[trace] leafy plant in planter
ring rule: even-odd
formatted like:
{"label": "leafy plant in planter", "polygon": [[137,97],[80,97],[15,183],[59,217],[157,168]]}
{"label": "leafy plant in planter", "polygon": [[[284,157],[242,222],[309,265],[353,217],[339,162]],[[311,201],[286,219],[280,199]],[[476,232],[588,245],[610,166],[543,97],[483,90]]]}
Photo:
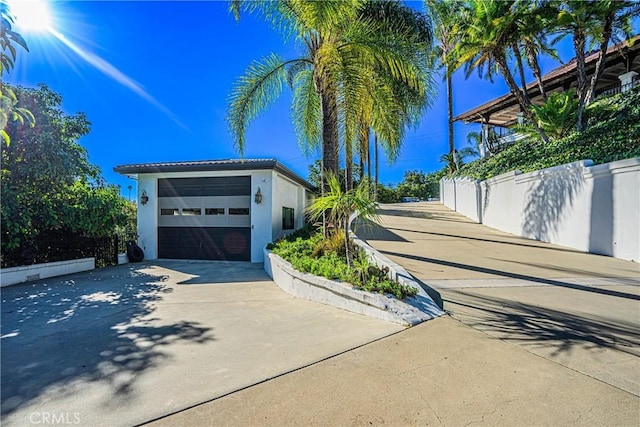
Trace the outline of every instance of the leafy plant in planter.
{"label": "leafy plant in planter", "polygon": [[327,244],[328,239],[324,238],[323,233],[317,230],[313,235],[308,235],[308,229],[303,229],[295,233],[297,238],[290,237],[284,238],[269,245],[268,248],[275,254],[290,262],[296,270],[327,278],[331,280],[337,280],[349,283],[358,288],[366,291],[387,294],[392,294],[399,299],[417,294],[416,288],[400,284],[386,277],[388,272],[373,266],[362,249],[350,245],[350,251],[352,258],[351,265],[347,265],[345,254],[341,240],[338,246],[342,251],[331,249],[331,243]]}
{"label": "leafy plant in planter", "polygon": [[324,195],[315,199],[307,208],[307,212],[311,220],[314,221],[321,219],[325,214],[329,223],[333,224],[333,229],[330,234],[335,237],[329,238],[340,240],[344,245],[347,264],[349,267],[351,259],[349,247],[350,246],[348,237],[349,219],[352,213],[359,212],[359,217],[365,221],[377,218],[375,204],[369,197],[370,192],[366,181],[361,183],[355,189],[349,190],[343,190],[338,179],[334,174],[327,177],[328,190]]}
{"label": "leafy plant in planter", "polygon": [[329,191],[317,199],[308,207],[309,218],[313,221],[319,219],[325,214],[327,219],[333,226],[326,238],[323,231],[309,227],[298,230],[294,233],[267,246],[267,248],[291,263],[296,270],[331,279],[347,282],[362,290],[395,295],[399,299],[417,294],[416,288],[400,284],[387,277],[388,270],[384,271],[372,265],[366,253],[355,245],[348,237],[349,218],[353,212],[358,211],[361,219],[368,220],[376,219],[375,204],[370,200],[367,184],[363,183],[353,190],[344,191],[341,187],[339,181],[334,175],[328,178]]}

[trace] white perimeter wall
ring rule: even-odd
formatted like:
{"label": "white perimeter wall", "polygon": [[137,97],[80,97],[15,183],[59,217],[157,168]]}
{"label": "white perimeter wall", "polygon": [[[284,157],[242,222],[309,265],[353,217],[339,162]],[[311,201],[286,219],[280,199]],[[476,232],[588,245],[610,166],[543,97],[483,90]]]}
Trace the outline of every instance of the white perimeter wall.
{"label": "white perimeter wall", "polygon": [[640,157],[594,166],[592,161],[586,160],[524,174],[515,171],[480,182],[467,179],[442,179],[441,184],[441,203],[476,221],[497,229],[532,239],[553,243],[585,251],[640,262]]}
{"label": "white perimeter wall", "polygon": [[23,266],[8,268],[0,270],[0,287],[8,286],[29,281],[64,275],[95,269],[95,258],[84,258],[73,260],[63,261]]}
{"label": "white perimeter wall", "polygon": [[[143,191],[147,193],[150,201],[145,205],[138,205],[138,244],[144,251],[146,259],[155,259],[159,256],[157,251],[158,243],[158,207],[157,184],[159,178],[181,178],[235,176],[251,176],[251,262],[263,262],[264,257],[263,250],[267,244],[293,230],[282,231],[282,206],[295,208],[296,223],[295,228],[301,228],[304,224],[304,210],[306,198],[305,188],[272,170],[248,171],[190,172],[147,174],[139,174],[138,179],[138,202]],[[259,186],[262,196],[262,203],[256,204],[254,198]]]}

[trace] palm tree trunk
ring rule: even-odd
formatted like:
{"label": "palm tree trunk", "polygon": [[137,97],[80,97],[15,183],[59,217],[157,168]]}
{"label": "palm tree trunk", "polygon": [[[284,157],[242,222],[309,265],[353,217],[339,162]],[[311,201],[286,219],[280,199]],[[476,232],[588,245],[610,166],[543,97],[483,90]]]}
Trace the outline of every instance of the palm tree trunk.
{"label": "palm tree trunk", "polygon": [[369,136],[369,127],[367,130],[366,148],[367,162],[367,176],[369,184],[370,185],[372,177],[371,172],[371,154]]}
{"label": "palm tree trunk", "polygon": [[539,127],[531,110],[531,105],[528,98],[524,98],[523,94],[514,79],[509,69],[504,55],[496,55],[495,60],[511,92],[518,102],[525,116],[533,125],[540,136],[544,143],[548,143],[549,141],[545,132]]}
{"label": "palm tree trunk", "polygon": [[542,74],[537,56],[530,42],[525,42],[525,52],[527,56],[527,60],[530,67],[536,79],[541,95],[544,101],[548,100],[547,99],[547,95],[542,79]]}
{"label": "palm tree trunk", "polygon": [[528,96],[526,80],[524,70],[521,54],[519,47],[517,43],[512,43],[512,49],[514,53],[521,83],[521,90],[526,103],[530,105],[531,103],[529,96]]}
{"label": "palm tree trunk", "polygon": [[580,31],[574,31],[573,35],[574,47],[576,55],[577,86],[578,105],[577,118],[577,129],[579,132],[583,128],[582,118],[585,105],[587,86],[587,82],[585,60],[585,52],[584,52],[586,41],[585,35]]}
{"label": "palm tree trunk", "polygon": [[324,179],[323,186],[326,187],[328,173],[337,177],[339,172],[338,155],[339,146],[338,141],[338,125],[337,106],[335,89],[329,85],[325,85],[325,89],[320,91],[323,121],[322,138],[322,158],[323,173]]}
{"label": "palm tree trunk", "polygon": [[[365,158],[368,157],[368,135],[367,135],[369,127],[365,125],[363,120],[360,124],[359,135],[359,147],[360,169],[359,174],[360,182],[364,182],[365,166],[365,162],[366,162]],[[366,127],[366,132],[362,129]]]}
{"label": "palm tree trunk", "polygon": [[605,17],[603,29],[602,40],[600,44],[599,54],[595,69],[587,92],[585,98],[585,106],[589,104],[594,96],[597,82],[605,68],[606,54],[610,39],[611,39],[613,23],[615,18],[615,13],[610,13]]}
{"label": "palm tree trunk", "polygon": [[374,132],[374,142],[375,170],[375,174],[374,193],[373,200],[377,202],[377,193],[379,178],[379,158],[378,139],[376,134]]}
{"label": "palm tree trunk", "polygon": [[352,138],[345,138],[345,174],[346,176],[345,183],[347,191],[353,189],[353,143]]}
{"label": "palm tree trunk", "polygon": [[447,98],[448,114],[448,133],[449,153],[453,153],[455,149],[454,140],[453,112],[453,105],[452,82],[452,78],[450,72],[448,64],[445,69],[446,77]]}

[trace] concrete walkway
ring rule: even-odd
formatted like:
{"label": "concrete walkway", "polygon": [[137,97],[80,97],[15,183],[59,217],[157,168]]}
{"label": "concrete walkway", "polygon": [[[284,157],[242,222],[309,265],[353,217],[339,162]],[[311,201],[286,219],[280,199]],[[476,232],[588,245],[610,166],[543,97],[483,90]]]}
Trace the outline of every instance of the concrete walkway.
{"label": "concrete walkway", "polygon": [[437,204],[421,203],[385,206],[382,215],[384,225],[361,233],[373,246],[443,293],[450,316],[439,318],[292,373],[159,420],[153,426],[230,425],[234,426],[291,425],[438,425],[452,426],[480,424],[513,426],[604,425],[637,426],[640,415],[638,392],[640,318],[638,264],[580,253],[572,250],[522,239],[477,225]]}
{"label": "concrete walkway", "polygon": [[20,285],[2,288],[1,380],[2,390],[2,426],[66,424],[85,426],[130,426],[199,404],[324,359],[402,330],[400,326],[292,297],[281,291],[269,278],[260,265],[243,263],[170,261],[123,265]]}

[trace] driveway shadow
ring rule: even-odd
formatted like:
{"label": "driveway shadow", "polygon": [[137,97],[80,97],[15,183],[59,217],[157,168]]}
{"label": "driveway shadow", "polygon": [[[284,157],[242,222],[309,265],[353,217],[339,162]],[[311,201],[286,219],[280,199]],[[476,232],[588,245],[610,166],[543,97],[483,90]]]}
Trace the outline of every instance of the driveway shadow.
{"label": "driveway shadow", "polygon": [[163,348],[178,341],[200,344],[214,340],[211,329],[194,322],[184,321],[161,325],[151,317],[157,303],[172,289],[165,282],[167,277],[142,273],[143,264],[111,267],[2,289],[1,338],[2,353],[1,364],[2,397],[1,412],[4,417],[48,393],[62,394],[76,392],[72,389],[80,381],[105,383],[111,391],[110,399],[104,405],[113,405],[115,410],[123,399],[131,399],[135,393],[135,382],[140,375],[169,358]]}
{"label": "driveway shadow", "polygon": [[266,274],[262,263],[256,263],[232,261],[210,261],[188,260],[154,260],[154,267],[159,267],[169,269],[192,277],[177,282],[180,285],[188,285],[230,283],[271,281],[271,278]]}
{"label": "driveway shadow", "polygon": [[588,317],[496,297],[481,296],[470,292],[456,290],[445,297],[446,303],[472,309],[474,314],[465,317],[464,323],[478,329],[497,332],[502,339],[513,342],[553,348],[552,356],[569,352],[575,348],[591,349],[602,348],[611,348],[640,357],[640,327],[636,324],[610,320],[593,316]]}
{"label": "driveway shadow", "polygon": [[610,289],[567,282],[560,280],[543,278],[527,275],[514,273],[495,269],[443,260],[389,251],[379,251],[386,255],[395,256],[427,263],[460,269],[478,272],[536,283],[549,285],[577,290],[604,295],[640,301],[640,295]]}
{"label": "driveway shadow", "polygon": [[387,241],[400,242],[409,242],[407,240],[395,233],[394,233],[387,228],[378,224],[373,223],[369,223],[364,226],[358,226],[355,232],[358,237],[366,241],[371,240]]}
{"label": "driveway shadow", "polygon": [[411,206],[407,204],[407,209],[394,209],[387,207],[380,208],[376,211],[378,215],[408,217],[441,221],[465,223],[475,223],[467,218],[457,218],[452,215],[441,215],[434,211],[416,210],[411,210]]}

